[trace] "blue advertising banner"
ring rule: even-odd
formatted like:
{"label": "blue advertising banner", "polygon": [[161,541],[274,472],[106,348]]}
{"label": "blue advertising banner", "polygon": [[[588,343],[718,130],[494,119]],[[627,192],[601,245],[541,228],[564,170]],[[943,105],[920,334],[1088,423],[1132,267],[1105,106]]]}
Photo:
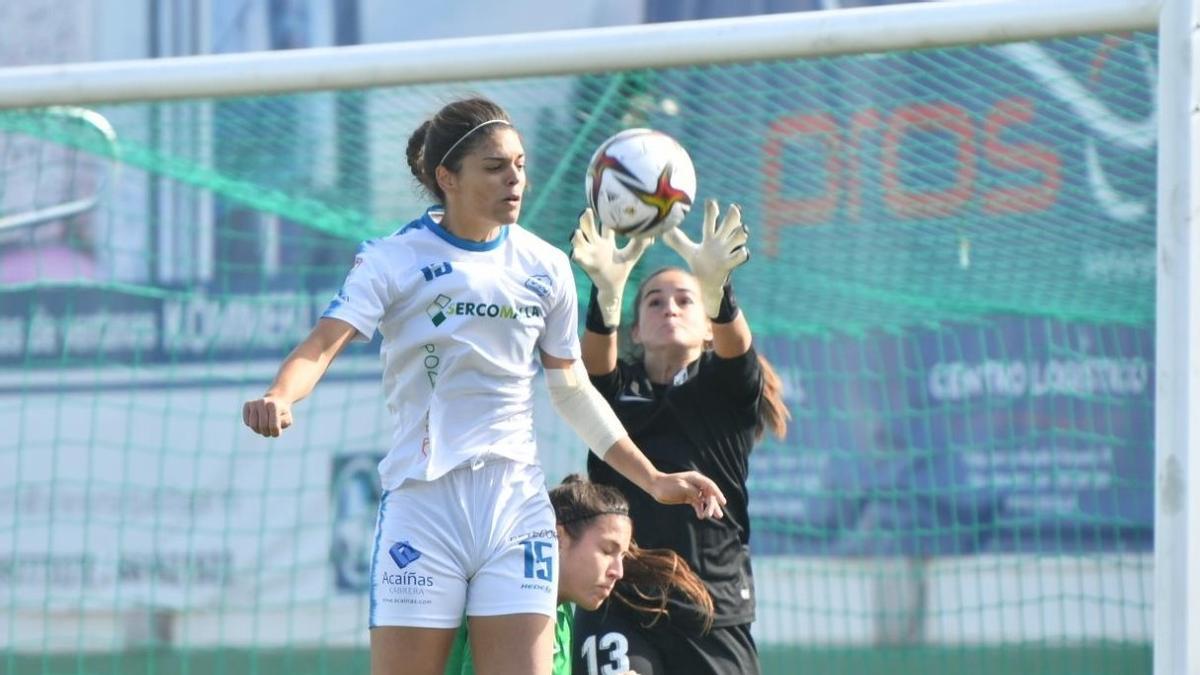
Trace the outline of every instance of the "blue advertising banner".
{"label": "blue advertising banner", "polygon": [[79,287],[51,287],[35,289],[0,290],[0,364],[18,364],[31,368],[94,364],[233,361],[255,358],[282,357],[307,335],[334,295],[335,289],[312,293],[294,290],[237,294],[206,293],[203,289],[154,289],[148,293],[129,293],[120,289]]}
{"label": "blue advertising banner", "polygon": [[974,324],[857,339],[771,339],[760,346],[785,377],[794,418],[787,442],[766,442],[752,458],[752,511],[760,522],[752,540],[758,551],[782,553],[952,555],[985,552],[1061,552],[1091,550],[1151,550],[1153,520],[1153,332],[1143,328],[1073,324],[1037,318],[1004,317]]}

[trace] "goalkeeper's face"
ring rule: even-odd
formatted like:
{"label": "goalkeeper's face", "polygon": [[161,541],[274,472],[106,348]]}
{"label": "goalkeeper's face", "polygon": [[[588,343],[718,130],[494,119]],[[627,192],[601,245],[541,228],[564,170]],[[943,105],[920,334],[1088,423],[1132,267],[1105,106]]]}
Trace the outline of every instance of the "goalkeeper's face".
{"label": "goalkeeper's face", "polygon": [[677,350],[682,348],[694,351],[701,350],[712,337],[711,325],[704,311],[698,283],[695,277],[683,270],[671,268],[647,278],[639,290],[635,319],[631,334],[635,343],[640,344],[647,353],[663,350]]}

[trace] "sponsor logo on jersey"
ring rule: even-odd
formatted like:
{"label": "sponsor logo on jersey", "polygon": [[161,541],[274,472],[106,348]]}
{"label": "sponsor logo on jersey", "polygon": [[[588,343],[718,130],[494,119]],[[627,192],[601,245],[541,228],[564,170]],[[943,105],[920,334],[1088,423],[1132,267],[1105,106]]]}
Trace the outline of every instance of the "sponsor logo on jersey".
{"label": "sponsor logo on jersey", "polygon": [[434,575],[421,574],[411,569],[405,569],[423,557],[421,552],[406,541],[397,541],[388,550],[389,555],[401,571],[392,571],[380,566],[377,588],[380,592],[379,601],[383,603],[405,605],[428,605],[433,601],[426,597],[427,592],[433,592],[436,584]]}
{"label": "sponsor logo on jersey", "polygon": [[426,311],[435,326],[439,326],[450,316],[474,317],[498,319],[510,319],[514,320],[538,318],[542,316],[542,310],[540,306],[533,305],[523,306],[514,306],[502,304],[470,301],[454,301],[445,295],[439,295],[435,301],[426,307]]}
{"label": "sponsor logo on jersey", "polygon": [[389,548],[389,554],[399,569],[403,569],[421,557],[422,553],[406,541],[397,541]]}
{"label": "sponsor logo on jersey", "polygon": [[426,588],[434,586],[434,578],[429,575],[421,575],[412,571],[392,573],[385,570],[381,572],[381,579],[382,583],[388,586],[419,588]]}
{"label": "sponsor logo on jersey", "polygon": [[426,311],[435,326],[441,325],[447,318],[445,310],[453,300],[447,296],[439,294],[435,300],[427,306]]}

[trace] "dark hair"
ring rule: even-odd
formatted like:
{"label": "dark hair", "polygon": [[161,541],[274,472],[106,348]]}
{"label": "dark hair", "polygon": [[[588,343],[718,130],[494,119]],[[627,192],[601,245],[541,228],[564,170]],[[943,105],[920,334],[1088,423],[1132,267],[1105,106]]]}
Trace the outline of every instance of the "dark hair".
{"label": "dark hair", "polygon": [[[632,543],[624,563],[624,576],[612,595],[631,609],[652,616],[649,626],[668,614],[667,605],[669,596],[681,596],[702,613],[703,630],[707,631],[711,626],[715,608],[707,588],[683,558],[670,549],[643,549]],[[621,492],[613,487],[590,482],[578,474],[570,474],[558,486],[549,491],[550,500],[555,511],[557,522],[573,540],[579,539],[597,518],[607,515],[629,515],[629,504]]]}
{"label": "dark hair", "polygon": [[715,609],[711,596],[706,585],[682,557],[673,550],[662,548],[644,549],[632,544],[624,564],[624,575],[614,588],[612,596],[628,607],[651,618],[645,625],[649,627],[668,614],[668,600],[672,597],[681,598],[691,609],[689,617],[676,617],[682,620],[694,620],[698,617],[701,631],[706,632],[712,627]]}
{"label": "dark hair", "polygon": [[[436,168],[441,164],[451,171],[459,171],[462,158],[493,132],[495,127],[512,126],[511,119],[503,108],[486,98],[474,97],[454,101],[444,106],[431,118],[424,121],[411,135],[408,141],[406,154],[410,169],[417,181],[440,202],[444,202],[445,195],[436,180]],[[483,124],[493,120],[502,120],[505,124],[494,124],[479,128]]]}
{"label": "dark hair", "polygon": [[758,359],[763,379],[763,389],[755,435],[757,440],[761,440],[768,428],[778,439],[784,439],[787,434],[788,421],[792,418],[784,400],[782,381],[772,364],[759,353]]}
{"label": "dark hair", "polygon": [[[792,418],[783,398],[782,381],[772,364],[762,355],[758,354],[758,360],[763,378],[763,392],[758,411],[758,419],[755,431],[755,440],[761,440],[768,429],[778,438],[782,439],[786,437],[788,421]],[[638,325],[640,318],[640,306],[646,287],[652,279],[666,272],[677,271],[695,277],[689,272],[681,268],[669,266],[658,269],[643,279],[637,289],[634,302],[633,328]],[[710,349],[711,345],[706,343],[705,348]]]}
{"label": "dark hair", "polygon": [[591,524],[595,518],[611,514],[629,516],[629,504],[623,494],[614,487],[590,482],[578,474],[571,474],[564,478],[562,483],[549,491],[550,500],[555,512],[556,521],[574,539],[578,539]]}

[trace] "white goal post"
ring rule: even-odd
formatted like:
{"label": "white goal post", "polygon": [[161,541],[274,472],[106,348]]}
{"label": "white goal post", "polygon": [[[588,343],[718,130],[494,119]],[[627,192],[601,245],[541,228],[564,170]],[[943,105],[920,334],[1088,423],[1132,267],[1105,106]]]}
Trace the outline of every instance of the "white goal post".
{"label": "white goal post", "polygon": [[1200,244],[1195,229],[1200,221],[1200,173],[1197,168],[1200,146],[1200,93],[1197,80],[1198,53],[1195,34],[1200,7],[1196,0],[1165,0],[1160,22],[1157,232],[1155,451],[1155,573],[1154,672],[1158,675],[1200,672],[1200,645],[1194,637],[1200,633],[1200,588],[1196,571],[1200,561],[1200,414],[1200,358],[1200,310],[1195,303],[1200,286]]}
{"label": "white goal post", "polygon": [[1155,438],[1154,671],[1157,675],[1200,673],[1200,639],[1200,602],[1200,447],[1200,291],[1200,239],[1195,230],[1200,219],[1200,178],[1195,157],[1200,156],[1200,91],[1195,33],[1200,19],[1200,0],[985,0],[954,3],[927,3],[611,28],[290,51],[0,69],[0,109],[306,91],[592,72],[599,63],[612,70],[1020,41],[1099,32],[1158,29],[1159,38]]}
{"label": "white goal post", "polygon": [[0,108],[216,96],[263,95],[291,92],[595,72],[598,63],[608,70],[663,67],[1004,42],[1126,30],[1152,30],[1158,23],[1158,0],[982,0],[957,3],[932,2],[776,15],[372,45],[116,62],[28,67],[0,71]]}

